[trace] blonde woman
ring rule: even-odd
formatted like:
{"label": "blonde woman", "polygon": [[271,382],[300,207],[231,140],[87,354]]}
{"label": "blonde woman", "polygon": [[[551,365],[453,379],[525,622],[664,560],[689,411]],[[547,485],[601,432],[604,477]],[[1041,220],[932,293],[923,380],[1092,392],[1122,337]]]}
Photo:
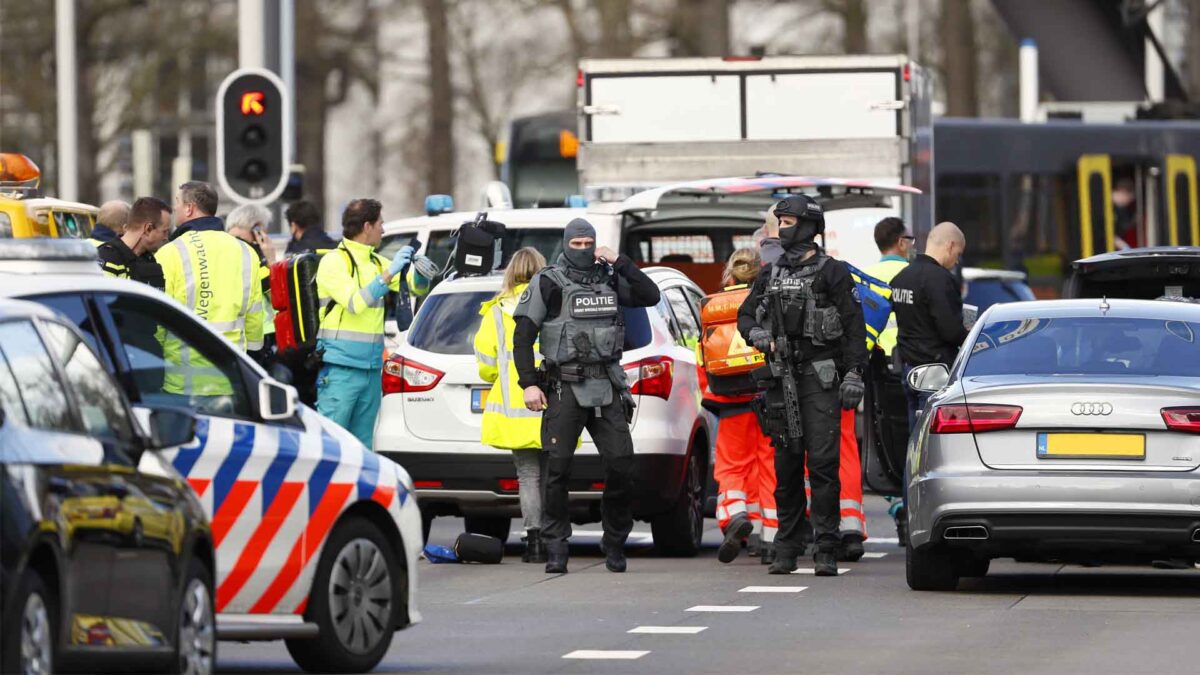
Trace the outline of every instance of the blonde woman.
{"label": "blonde woman", "polygon": [[486,401],[482,422],[482,443],[498,448],[511,450],[518,478],[519,497],[526,533],[526,549],[522,558],[524,562],[546,562],[545,546],[540,535],[543,514],[541,480],[546,460],[541,448],[541,414],[527,410],[524,405],[516,367],[511,358],[514,324],[513,313],[531,278],[546,265],[545,259],[536,249],[525,247],[516,252],[507,266],[500,291],[494,298],[482,304],[480,328],[474,339],[474,349],[481,379],[493,384]]}

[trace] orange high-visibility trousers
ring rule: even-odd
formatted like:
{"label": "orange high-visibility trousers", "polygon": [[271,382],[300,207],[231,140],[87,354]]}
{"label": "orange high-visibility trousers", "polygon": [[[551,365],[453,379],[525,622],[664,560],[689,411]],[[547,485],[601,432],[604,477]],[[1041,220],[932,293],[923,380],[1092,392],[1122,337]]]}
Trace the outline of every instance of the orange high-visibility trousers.
{"label": "orange high-visibility trousers", "polygon": [[[839,535],[844,536],[851,534],[860,534],[864,540],[868,537],[865,526],[866,519],[863,507],[862,470],[855,425],[856,410],[843,410],[840,425],[839,478],[840,482],[840,516]],[[811,505],[811,492],[806,469],[805,490]]]}
{"label": "orange high-visibility trousers", "polygon": [[769,439],[762,432],[754,412],[746,411],[722,416],[719,421],[715,453],[714,477],[718,485],[717,517],[719,525],[723,530],[731,519],[740,514],[746,514],[764,540],[771,543],[779,526],[774,494],[775,486],[774,451]]}

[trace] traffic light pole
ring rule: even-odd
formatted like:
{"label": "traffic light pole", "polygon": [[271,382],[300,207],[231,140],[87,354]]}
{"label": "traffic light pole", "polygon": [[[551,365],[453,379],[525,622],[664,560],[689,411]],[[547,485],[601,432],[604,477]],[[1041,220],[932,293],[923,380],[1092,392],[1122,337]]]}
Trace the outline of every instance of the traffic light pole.
{"label": "traffic light pole", "polygon": [[57,160],[57,197],[73,202],[78,199],[78,118],[76,93],[77,77],[76,73],[75,0],[55,0],[55,31],[57,110]]}

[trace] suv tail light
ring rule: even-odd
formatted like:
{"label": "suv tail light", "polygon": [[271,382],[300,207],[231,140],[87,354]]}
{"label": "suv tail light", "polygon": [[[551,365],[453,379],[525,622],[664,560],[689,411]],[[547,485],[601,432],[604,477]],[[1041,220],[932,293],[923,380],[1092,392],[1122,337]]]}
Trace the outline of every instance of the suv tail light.
{"label": "suv tail light", "polygon": [[1019,406],[980,404],[956,404],[939,406],[935,409],[930,431],[935,434],[978,433],[1015,428],[1023,409]]}
{"label": "suv tail light", "polygon": [[674,360],[666,356],[654,356],[624,366],[631,394],[638,395],[655,396],[665,400],[669,398],[673,384]]}
{"label": "suv tail light", "polygon": [[1175,408],[1162,408],[1161,414],[1168,430],[1191,433],[1200,433],[1200,408],[1192,407],[1177,407]]}
{"label": "suv tail light", "polygon": [[412,393],[428,391],[435,388],[445,374],[435,369],[399,355],[392,355],[384,362],[382,380],[382,389],[384,395],[396,393]]}

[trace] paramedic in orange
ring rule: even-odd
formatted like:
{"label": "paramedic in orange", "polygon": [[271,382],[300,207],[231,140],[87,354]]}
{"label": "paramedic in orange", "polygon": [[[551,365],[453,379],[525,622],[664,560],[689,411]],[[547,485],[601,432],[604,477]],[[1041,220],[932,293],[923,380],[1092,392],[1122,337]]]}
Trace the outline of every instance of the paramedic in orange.
{"label": "paramedic in orange", "polygon": [[[700,374],[705,407],[719,416],[715,454],[714,477],[718,484],[717,517],[725,537],[717,556],[722,563],[729,563],[737,557],[746,538],[753,532],[761,530],[761,562],[768,565],[773,559],[773,543],[778,524],[774,494],[775,486],[774,450],[769,439],[762,433],[756,416],[749,406],[755,392],[722,395],[714,394],[710,386],[713,381],[702,368]],[[762,362],[762,356],[742,340],[736,329],[736,313],[763,265],[755,249],[743,248],[734,252],[727,264],[722,277],[723,291],[705,298],[702,313],[706,335],[728,335],[736,337],[701,344],[706,364],[710,357],[725,358],[744,352],[747,357]],[[732,327],[728,332],[708,330],[722,322]],[[721,312],[723,306],[729,306],[728,312]]]}

